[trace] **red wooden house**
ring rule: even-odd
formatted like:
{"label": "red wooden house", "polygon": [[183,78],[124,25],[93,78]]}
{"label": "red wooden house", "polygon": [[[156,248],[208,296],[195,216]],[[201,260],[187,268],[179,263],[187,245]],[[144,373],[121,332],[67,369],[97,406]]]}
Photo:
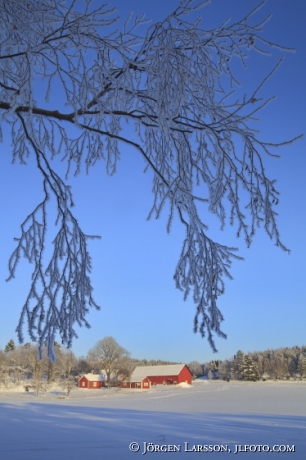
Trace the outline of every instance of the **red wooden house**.
{"label": "red wooden house", "polygon": [[102,387],[103,379],[99,374],[95,374],[89,373],[90,374],[85,374],[79,379],[78,383],[78,387],[81,388],[93,389],[97,389]]}
{"label": "red wooden house", "polygon": [[150,389],[152,385],[162,384],[167,385],[177,384],[184,383],[192,384],[192,374],[189,369],[185,364],[177,364],[173,365],[169,365],[149,366],[137,367],[133,372],[130,377],[125,379],[122,384],[122,388],[135,388]]}

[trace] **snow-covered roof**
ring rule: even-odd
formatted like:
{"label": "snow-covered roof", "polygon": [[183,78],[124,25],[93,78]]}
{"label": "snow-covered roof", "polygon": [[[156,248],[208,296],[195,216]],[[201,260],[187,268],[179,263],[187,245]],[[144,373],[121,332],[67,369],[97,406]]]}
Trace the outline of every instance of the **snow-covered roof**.
{"label": "snow-covered roof", "polygon": [[141,382],[144,378],[152,376],[177,376],[182,370],[185,364],[175,364],[173,365],[169,365],[147,366],[140,366],[135,368],[130,377],[127,381],[134,382]]}
{"label": "snow-covered roof", "polygon": [[89,373],[87,374],[85,374],[80,377],[80,378],[85,377],[89,381],[99,381],[103,380],[103,376],[101,379],[101,376],[99,374],[95,374]]}

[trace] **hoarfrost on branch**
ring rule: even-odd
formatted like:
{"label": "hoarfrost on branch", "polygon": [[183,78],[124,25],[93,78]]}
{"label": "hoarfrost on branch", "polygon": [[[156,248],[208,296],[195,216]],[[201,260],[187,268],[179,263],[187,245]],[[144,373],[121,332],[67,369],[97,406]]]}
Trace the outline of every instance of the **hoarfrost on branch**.
{"label": "hoarfrost on branch", "polygon": [[[17,329],[19,340],[23,341],[22,327],[25,320],[32,340],[39,342],[40,350],[47,344],[49,357],[54,360],[53,346],[56,332],[60,333],[63,343],[69,347],[75,335],[74,324],[89,326],[85,318],[89,305],[99,308],[93,298],[89,275],[91,263],[87,248],[88,235],[84,234],[72,212],[73,201],[70,188],[52,167],[52,159],[60,154],[67,163],[67,174],[73,167],[77,175],[84,165],[87,171],[100,160],[105,160],[108,174],[115,174],[121,146],[129,145],[139,152],[153,174],[153,205],[149,216],[159,217],[166,202],[170,204],[168,231],[176,211],[186,230],[186,236],[174,276],[177,288],[183,290],[185,299],[192,289],[196,308],[194,330],[208,336],[211,347],[216,350],[212,333],[225,337],[219,326],[223,318],[217,306],[217,299],[224,291],[224,276],[230,277],[229,269],[236,249],[221,245],[209,238],[206,226],[199,215],[197,204],[203,202],[225,224],[225,202],[230,203],[230,224],[237,223],[237,235],[243,234],[248,247],[260,222],[276,245],[286,250],[280,239],[274,207],[279,199],[273,181],[266,177],[262,160],[273,144],[260,141],[250,124],[257,112],[270,101],[259,98],[261,87],[278,66],[274,68],[253,92],[234,102],[228,87],[238,84],[231,70],[231,60],[235,55],[245,66],[245,58],[250,48],[269,55],[269,49],[278,46],[264,39],[261,34],[264,21],[251,27],[249,20],[261,4],[238,22],[226,22],[212,30],[201,30],[200,19],[193,12],[207,3],[185,0],[163,21],[150,26],[143,17],[134,19],[130,15],[120,31],[116,30],[116,10],[87,1],[81,3],[46,0],[0,1],[0,120],[11,125],[13,161],[24,163],[29,155],[34,155],[43,179],[44,198],[22,223],[20,236],[9,262],[9,279],[14,277],[20,256],[26,257],[34,266],[29,294],[24,304]],[[56,200],[59,230],[53,242],[54,250],[46,269],[43,263],[47,227],[46,206],[51,197]],[[59,87],[66,98],[55,110],[50,102]],[[238,197],[243,186],[248,198],[247,206],[242,208]],[[124,127],[127,121],[137,132],[137,142]],[[44,81],[45,95],[36,91],[34,86]],[[138,33],[145,25],[147,29],[145,34]],[[200,186],[203,194],[194,193]]]}

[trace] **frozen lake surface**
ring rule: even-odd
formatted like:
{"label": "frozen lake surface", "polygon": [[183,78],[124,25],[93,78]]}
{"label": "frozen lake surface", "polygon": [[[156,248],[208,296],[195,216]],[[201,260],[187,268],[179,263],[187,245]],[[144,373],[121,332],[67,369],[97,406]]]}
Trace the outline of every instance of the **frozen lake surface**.
{"label": "frozen lake surface", "polygon": [[[306,460],[306,382],[239,382],[197,381],[190,387],[168,387],[158,386],[149,391],[108,389],[94,390],[75,389],[68,399],[63,399],[63,391],[54,387],[48,394],[37,396],[23,391],[0,389],[0,458],[7,460],[74,460],[91,458],[117,460],[151,458],[163,458],[180,460],[201,458],[210,452],[201,452],[201,446],[213,446],[212,458],[223,459],[227,458],[248,459],[271,458],[271,452],[257,451],[275,446],[295,446],[295,452],[285,452],[273,453],[273,459]],[[128,445],[133,442],[139,443],[139,452],[131,452]],[[244,452],[246,446],[259,446],[254,458],[252,451]],[[227,446],[227,451],[218,451],[222,446]],[[155,451],[163,446],[167,452]],[[149,451],[143,455],[147,445]],[[282,450],[286,447],[275,447]]]}

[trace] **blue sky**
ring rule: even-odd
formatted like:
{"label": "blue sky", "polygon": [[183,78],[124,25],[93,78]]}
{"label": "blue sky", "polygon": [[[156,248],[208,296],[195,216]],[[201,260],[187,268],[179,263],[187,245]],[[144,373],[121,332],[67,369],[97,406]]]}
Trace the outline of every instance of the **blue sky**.
{"label": "blue sky", "polygon": [[[306,180],[305,138],[293,144],[276,150],[282,159],[265,158],[267,176],[275,178],[280,192],[279,225],[283,241],[291,250],[290,256],[275,247],[263,230],[259,228],[251,249],[246,249],[243,239],[237,239],[235,229],[227,225],[222,233],[218,221],[203,209],[202,218],[209,227],[209,236],[226,245],[239,247],[239,254],[246,260],[234,262],[231,272],[235,280],[226,281],[226,290],[218,304],[225,318],[222,329],[228,336],[227,340],[215,338],[219,354],[213,354],[206,340],[192,332],[195,309],[192,298],[184,302],[180,291],[175,289],[173,276],[184,238],[184,231],[177,218],[173,223],[171,233],[166,233],[167,207],[160,219],[146,220],[153,198],[150,172],[143,174],[145,165],[138,152],[123,146],[117,174],[112,177],[107,176],[104,163],[98,163],[88,176],[84,173],[70,180],[76,205],[74,212],[84,233],[101,235],[102,239],[89,242],[93,265],[92,282],[95,288],[94,296],[102,311],[91,310],[88,319],[92,329],[77,329],[79,339],[74,341],[72,350],[78,355],[84,355],[99,340],[106,336],[112,336],[136,358],[159,359],[186,362],[196,360],[200,362],[230,357],[238,350],[251,351],[305,344],[306,315],[305,310],[305,214]],[[296,53],[285,53],[285,59],[278,71],[266,84],[261,93],[261,97],[278,96],[275,100],[261,111],[258,126],[261,139],[273,142],[282,142],[305,132],[306,116],[306,91],[305,74],[306,36],[305,32],[306,4],[298,0],[267,0],[266,5],[257,13],[258,20],[272,12],[273,16],[265,27],[264,37],[282,45],[296,49]],[[15,330],[30,281],[31,270],[26,261],[22,261],[13,280],[7,283],[7,261],[14,248],[13,237],[19,237],[19,225],[38,203],[42,197],[41,179],[31,158],[27,166],[11,165],[10,140],[5,132],[4,144],[0,144],[0,204],[2,211],[0,231],[1,250],[0,265],[0,350],[12,338],[17,342]],[[259,2],[251,0],[215,0],[199,12],[203,20],[203,28],[211,29],[228,17],[237,20]],[[246,72],[237,68],[237,77],[243,84],[242,91],[250,92],[273,67],[283,53],[276,49],[270,58],[251,52]],[[154,21],[163,19],[178,3],[173,0],[128,0],[110,3],[117,6],[124,17],[131,8],[138,15],[143,12]],[[63,165],[55,164],[58,171],[63,171]],[[51,220],[49,227],[51,234],[53,224]]]}

